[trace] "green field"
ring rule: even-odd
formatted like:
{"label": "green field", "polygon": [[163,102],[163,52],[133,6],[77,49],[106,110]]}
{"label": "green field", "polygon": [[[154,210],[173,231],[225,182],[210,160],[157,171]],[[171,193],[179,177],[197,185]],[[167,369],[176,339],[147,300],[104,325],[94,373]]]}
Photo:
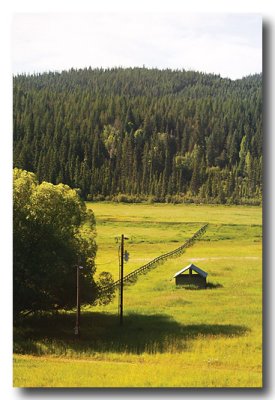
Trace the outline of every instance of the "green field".
{"label": "green field", "polygon": [[[139,276],[135,284],[125,287],[124,298],[125,315],[123,328],[119,326],[117,313],[118,307],[117,297],[107,306],[85,307],[82,311],[80,340],[73,336],[74,313],[60,313],[55,315],[31,316],[14,329],[14,386],[25,387],[254,387],[262,387],[262,210],[258,207],[155,204],[135,204],[87,203],[95,212],[97,223],[97,238],[98,250],[96,259],[97,273],[108,269],[118,279],[118,245],[115,238],[123,233],[129,238],[125,247],[130,253],[129,262],[125,264],[125,274],[130,272],[154,258],[178,247],[205,223],[210,223],[204,236],[178,258],[170,259],[144,275]],[[175,273],[191,262],[208,272],[208,289],[177,288],[172,278]]]}

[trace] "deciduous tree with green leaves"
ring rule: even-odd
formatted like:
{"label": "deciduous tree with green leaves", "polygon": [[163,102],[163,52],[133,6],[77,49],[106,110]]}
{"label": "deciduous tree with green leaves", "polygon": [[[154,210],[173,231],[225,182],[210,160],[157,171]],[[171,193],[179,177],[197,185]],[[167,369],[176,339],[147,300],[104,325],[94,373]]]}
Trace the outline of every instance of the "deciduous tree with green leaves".
{"label": "deciduous tree with green leaves", "polygon": [[39,184],[35,174],[16,168],[14,172],[13,206],[14,264],[14,314],[15,318],[21,313],[32,311],[50,311],[60,309],[72,309],[75,305],[76,269],[80,264],[83,268],[80,275],[81,294],[81,302],[85,304],[93,304],[97,302],[107,303],[112,297],[112,293],[105,292],[104,298],[101,294],[101,287],[111,283],[113,278],[107,272],[100,274],[98,283],[94,280],[95,266],[94,261],[97,249],[95,239],[96,232],[94,215],[80,198],[75,190],[64,184],[55,185],[47,182],[43,182]]}

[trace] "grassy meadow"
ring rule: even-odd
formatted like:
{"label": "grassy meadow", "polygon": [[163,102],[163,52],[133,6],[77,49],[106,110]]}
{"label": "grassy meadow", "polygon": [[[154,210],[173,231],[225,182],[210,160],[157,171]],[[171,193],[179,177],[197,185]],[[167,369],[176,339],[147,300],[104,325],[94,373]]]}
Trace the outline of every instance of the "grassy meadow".
{"label": "grassy meadow", "polygon": [[[83,307],[81,318],[81,338],[74,337],[75,315],[73,311],[53,315],[29,316],[14,329],[14,386],[23,387],[262,387],[262,214],[261,207],[154,204],[87,203],[88,207],[93,209],[96,217],[98,250],[96,259],[97,273],[108,270],[118,280],[118,244],[114,238],[123,234],[129,238],[124,247],[131,255],[125,266],[125,275],[161,254],[177,248],[205,223],[209,223],[206,233],[179,257],[170,259],[138,278],[135,284],[125,286],[124,297],[124,326],[119,326],[117,296],[109,306]],[[173,275],[191,262],[207,272],[208,289],[200,289],[176,287]]]}

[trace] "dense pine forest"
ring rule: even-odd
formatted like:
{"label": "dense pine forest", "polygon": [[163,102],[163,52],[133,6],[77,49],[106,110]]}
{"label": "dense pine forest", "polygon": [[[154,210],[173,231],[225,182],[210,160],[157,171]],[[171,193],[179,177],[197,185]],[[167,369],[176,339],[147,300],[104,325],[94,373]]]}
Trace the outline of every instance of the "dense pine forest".
{"label": "dense pine forest", "polygon": [[37,173],[39,181],[62,182],[78,189],[84,199],[126,201],[195,202],[247,204],[260,204],[262,191],[262,75],[255,75],[234,81],[214,75],[182,70],[164,70],[141,68],[88,69],[15,76],[13,84],[14,118],[14,166]]}

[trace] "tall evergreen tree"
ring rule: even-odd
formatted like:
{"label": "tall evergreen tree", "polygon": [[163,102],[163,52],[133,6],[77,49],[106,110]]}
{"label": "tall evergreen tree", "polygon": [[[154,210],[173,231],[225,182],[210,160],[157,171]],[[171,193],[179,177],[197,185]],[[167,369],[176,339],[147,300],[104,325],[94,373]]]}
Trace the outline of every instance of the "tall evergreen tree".
{"label": "tall evergreen tree", "polygon": [[[160,199],[175,195],[183,199],[190,194],[201,201],[219,201],[217,182],[219,178],[227,201],[260,201],[262,189],[262,76],[257,75],[233,81],[214,75],[194,72],[137,68],[88,69],[30,75],[19,75],[14,77],[14,166],[36,172],[40,181],[63,182],[80,189],[83,197],[114,197],[120,192],[145,198],[153,194]],[[218,168],[219,173],[213,173],[213,169]],[[230,186],[226,182],[229,176]]]}

